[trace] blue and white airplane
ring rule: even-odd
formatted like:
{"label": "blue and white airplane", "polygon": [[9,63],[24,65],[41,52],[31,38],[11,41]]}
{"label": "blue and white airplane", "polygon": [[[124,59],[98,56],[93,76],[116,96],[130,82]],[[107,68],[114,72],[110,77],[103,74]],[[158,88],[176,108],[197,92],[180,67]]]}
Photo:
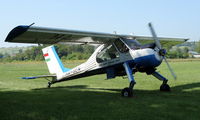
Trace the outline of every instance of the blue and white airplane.
{"label": "blue and white airplane", "polygon": [[[23,79],[50,78],[52,78],[48,83],[48,87],[55,83],[59,82],[66,81],[88,76],[99,74],[106,74],[108,79],[114,78],[118,76],[123,76],[127,75],[129,82],[129,86],[125,88],[121,91],[122,96],[129,97],[133,96],[133,88],[136,82],[133,75],[137,72],[142,72],[148,75],[152,75],[163,82],[160,87],[160,91],[170,91],[170,87],[167,83],[168,79],[164,77],[156,71],[156,67],[160,65],[164,59],[173,77],[176,79],[176,75],[175,74],[165,58],[166,50],[161,47],[164,46],[172,46],[183,43],[189,39],[177,38],[171,38],[157,37],[155,32],[150,22],[149,27],[152,34],[152,37],[125,35],[91,32],[81,31],[49,28],[31,26],[18,26],[13,29],[8,35],[5,41],[7,42],[39,44],[48,44],[52,45],[43,49],[43,55],[47,64],[50,75],[44,75],[32,77],[23,77]],[[99,44],[99,46],[90,57],[86,62],[74,68],[70,69],[64,67],[53,45],[51,44]]]}

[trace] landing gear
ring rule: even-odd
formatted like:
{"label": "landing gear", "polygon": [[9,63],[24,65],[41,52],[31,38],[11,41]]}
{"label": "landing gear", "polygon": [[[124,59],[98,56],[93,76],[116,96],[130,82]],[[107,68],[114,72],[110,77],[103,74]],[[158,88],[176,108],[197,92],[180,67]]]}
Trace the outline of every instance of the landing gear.
{"label": "landing gear", "polygon": [[52,79],[45,78],[47,81],[48,79],[47,88],[50,88],[52,84],[54,84],[56,81],[56,76],[53,76]]}
{"label": "landing gear", "polygon": [[125,69],[127,75],[130,82],[130,84],[128,88],[124,88],[121,93],[122,96],[125,97],[132,97],[133,95],[133,88],[136,83],[132,74],[133,71],[132,70],[129,65],[129,63],[125,62],[123,65]]}
{"label": "landing gear", "polygon": [[160,91],[162,91],[169,92],[170,90],[170,86],[167,84],[162,84],[160,87]]}
{"label": "landing gear", "polygon": [[132,97],[133,95],[133,88],[136,83],[133,81],[132,80],[129,86],[130,87],[127,87],[121,90],[123,91],[121,93],[122,97]]}
{"label": "landing gear", "polygon": [[48,83],[47,87],[50,88],[52,84],[52,82],[48,82]]}
{"label": "landing gear", "polygon": [[160,87],[160,91],[162,91],[169,92],[170,90],[170,86],[167,84],[168,80],[160,74],[158,72],[155,72],[151,74],[158,79],[163,81],[162,85]]}

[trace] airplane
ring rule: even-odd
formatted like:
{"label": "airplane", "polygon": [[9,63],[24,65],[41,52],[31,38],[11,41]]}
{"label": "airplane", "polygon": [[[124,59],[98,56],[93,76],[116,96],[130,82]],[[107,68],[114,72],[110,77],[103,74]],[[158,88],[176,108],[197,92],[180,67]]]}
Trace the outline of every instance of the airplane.
{"label": "airplane", "polygon": [[[46,44],[51,45],[42,49],[43,55],[47,64],[50,75],[43,75],[31,77],[22,77],[22,79],[28,79],[45,78],[49,80],[48,87],[51,87],[52,84],[64,81],[72,80],[84,77],[100,74],[106,74],[108,80],[120,76],[127,76],[129,81],[129,86],[121,90],[121,95],[124,97],[133,97],[133,89],[136,82],[134,78],[134,73],[139,72],[145,73],[148,75],[152,75],[156,78],[162,81],[162,83],[160,87],[160,91],[170,91],[170,87],[167,83],[169,80],[156,71],[156,68],[162,63],[163,59],[166,63],[172,76],[176,79],[176,76],[169,64],[165,56],[167,51],[162,47],[173,46],[187,41],[189,39],[181,38],[175,38],[157,37],[157,36],[151,23],[148,24],[152,37],[144,36],[125,35],[105,33],[83,31],[62,29],[42,27],[40,27],[29,25],[22,25],[18,26],[11,30],[6,39],[5,42],[23,43],[40,44]],[[86,44],[95,45],[99,45],[94,52],[87,61],[71,69],[69,68],[65,68],[56,51],[54,45],[51,44],[78,44],[82,45]]]}

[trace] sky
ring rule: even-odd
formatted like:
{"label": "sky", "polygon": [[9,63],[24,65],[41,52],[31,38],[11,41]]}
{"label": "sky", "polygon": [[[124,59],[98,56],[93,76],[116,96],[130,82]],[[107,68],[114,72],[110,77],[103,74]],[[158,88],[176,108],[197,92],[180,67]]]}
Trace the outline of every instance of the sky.
{"label": "sky", "polygon": [[0,47],[7,47],[24,46],[24,44],[20,44],[8,43],[4,42],[9,32],[15,27],[19,25],[29,25],[34,22],[34,26],[38,26],[47,27],[67,29],[89,31],[100,32],[113,33],[113,31],[117,31],[117,34],[127,34],[142,35],[151,36],[147,23],[152,22],[158,36],[165,37],[171,37],[190,38],[190,41],[200,41],[200,1],[198,0],[97,0],[31,0],[2,0],[0,3]]}

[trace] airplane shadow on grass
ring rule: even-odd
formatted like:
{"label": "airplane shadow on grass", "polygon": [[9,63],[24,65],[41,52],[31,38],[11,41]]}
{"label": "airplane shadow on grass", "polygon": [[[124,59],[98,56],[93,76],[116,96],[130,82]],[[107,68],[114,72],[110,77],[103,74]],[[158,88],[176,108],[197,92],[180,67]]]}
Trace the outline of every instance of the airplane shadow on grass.
{"label": "airplane shadow on grass", "polygon": [[[164,93],[187,93],[187,90],[191,89],[190,92],[196,91],[195,92],[195,93],[199,91],[200,93],[200,83],[190,83],[192,84],[178,85],[180,86],[171,87],[171,91],[169,92],[161,92],[158,90],[144,90],[134,89],[134,93],[139,93],[137,92],[142,93],[140,92],[147,93],[159,93],[157,94]],[[34,90],[47,90],[54,89],[52,90],[67,89],[71,89],[76,90],[76,89],[80,90],[81,89],[90,90],[94,90],[95,93],[96,89],[98,91],[100,90],[101,91],[104,93],[103,91],[107,90],[105,91],[109,92],[107,91],[111,91],[116,92],[112,94],[116,94],[117,91],[117,93],[121,93],[121,91],[123,89],[117,89],[101,88],[91,88],[86,85],[75,85],[73,86],[63,86],[48,88],[41,88],[31,89]],[[199,86],[199,90],[191,90],[197,88],[198,88]],[[97,92],[98,95],[99,92]]]}
{"label": "airplane shadow on grass", "polygon": [[200,99],[200,89],[195,89],[200,87],[200,82],[172,87],[172,92],[161,92],[158,90],[142,90],[136,89],[134,90],[135,96],[131,98],[124,98],[120,96],[121,89],[112,89],[94,88],[90,88],[85,85],[68,86],[62,87],[58,87],[35,89],[28,91],[0,91],[0,109],[1,107],[0,115],[1,119],[21,119],[19,120],[28,119],[34,119],[41,120],[45,119],[60,120],[66,120],[99,119],[103,120],[130,119],[134,118],[137,119],[179,119],[184,117],[184,119],[196,119],[200,117],[199,113],[200,107],[198,106]]}

